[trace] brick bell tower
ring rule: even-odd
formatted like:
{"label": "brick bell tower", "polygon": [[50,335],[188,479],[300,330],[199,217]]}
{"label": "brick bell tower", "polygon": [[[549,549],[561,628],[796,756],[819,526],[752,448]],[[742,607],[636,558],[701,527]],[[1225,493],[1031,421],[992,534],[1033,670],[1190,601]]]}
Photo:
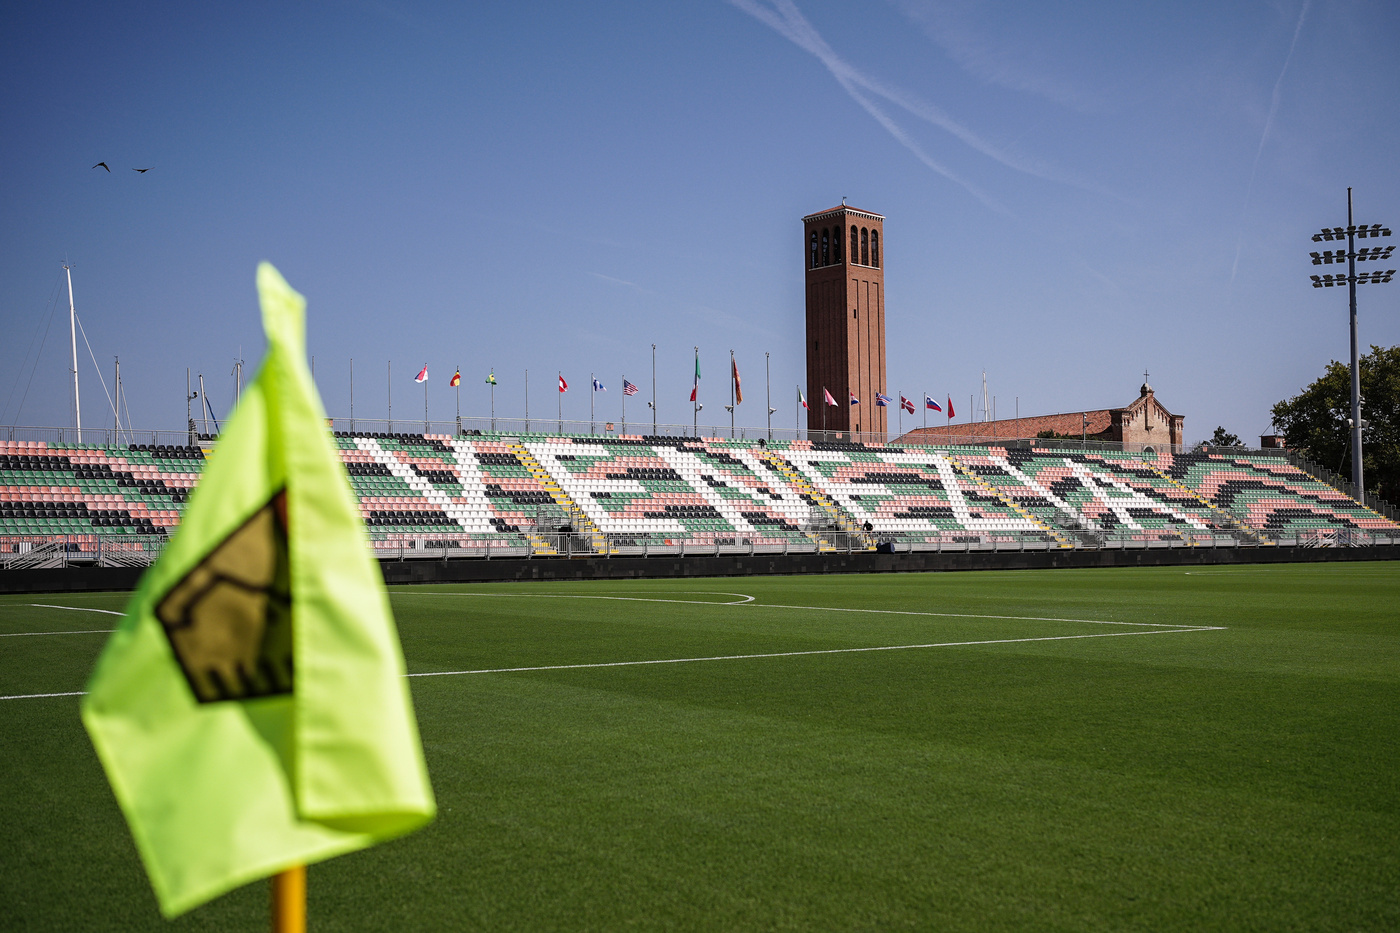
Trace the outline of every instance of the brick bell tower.
{"label": "brick bell tower", "polygon": [[[876,393],[886,393],[885,318],[883,268],[883,215],[848,207],[843,201],[842,205],[804,217],[804,261],[806,268],[806,339],[808,418],[808,431],[834,431],[887,436],[887,407],[876,406]],[[826,405],[822,389],[828,390],[838,405]],[[850,405],[851,393],[860,403]]]}

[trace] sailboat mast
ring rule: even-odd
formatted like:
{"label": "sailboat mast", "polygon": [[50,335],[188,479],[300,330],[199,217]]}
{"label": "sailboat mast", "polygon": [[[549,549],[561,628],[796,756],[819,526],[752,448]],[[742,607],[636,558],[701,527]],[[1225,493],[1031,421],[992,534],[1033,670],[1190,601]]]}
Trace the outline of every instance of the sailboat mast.
{"label": "sailboat mast", "polygon": [[70,301],[70,335],[73,387],[73,393],[78,442],[82,443],[82,430],[76,348],[76,318],[71,279],[71,268],[65,263],[64,267],[67,277],[67,282]]}

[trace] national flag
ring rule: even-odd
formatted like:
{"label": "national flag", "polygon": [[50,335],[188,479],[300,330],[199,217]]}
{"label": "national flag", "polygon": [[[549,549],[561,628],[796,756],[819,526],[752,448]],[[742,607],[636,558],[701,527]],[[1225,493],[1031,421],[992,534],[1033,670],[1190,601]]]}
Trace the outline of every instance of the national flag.
{"label": "national flag", "polygon": [[853,392],[849,392],[849,405],[854,406],[861,404],[858,399]]}
{"label": "national flag", "polygon": [[457,370],[454,374],[449,383],[449,387],[458,387],[461,381],[460,370]]}
{"label": "national flag", "polygon": [[737,404],[742,403],[743,399],[741,385],[740,375],[737,369],[737,363],[732,357],[731,361],[733,384],[734,382],[735,402]]}
{"label": "national flag", "polygon": [[592,382],[593,382],[593,389],[596,393],[596,391],[606,391],[605,386],[595,377]]}
{"label": "national flag", "polygon": [[838,404],[825,387],[823,387],[824,401],[829,406],[837,406]]}
{"label": "national flag", "polygon": [[876,393],[876,403],[878,407],[887,407],[892,400],[891,398],[881,393]]}
{"label": "national flag", "polygon": [[804,394],[803,394],[799,388],[799,400],[801,408],[809,410],[809,406]]}
{"label": "national flag", "polygon": [[925,408],[929,410],[942,411],[942,407],[929,396],[925,394]]}
{"label": "national flag", "polygon": [[951,400],[951,396],[949,396],[947,400],[947,411],[946,413],[948,418],[951,419],[955,417],[955,413],[952,401]]}
{"label": "national flag", "polygon": [[415,378],[415,383],[422,383],[428,380],[428,368],[426,364],[425,365]]}
{"label": "national flag", "polygon": [[900,408],[912,415],[915,411],[915,407],[913,401],[900,394]]}
{"label": "national flag", "polygon": [[164,916],[172,918],[239,885],[286,869],[357,850],[416,829],[433,819],[435,807],[405,676],[405,666],[385,588],[306,363],[304,302],[266,262],[257,277],[268,347],[263,366],[219,440],[218,453],[204,470],[176,533],[127,604],[126,615],[100,655],[81,706],[81,716],[129,826]]}
{"label": "national flag", "polygon": [[558,390],[561,394],[568,390],[568,385],[561,373],[558,377]]}
{"label": "national flag", "polygon": [[690,401],[696,402],[698,398],[698,387],[701,376],[700,366],[698,356],[698,351],[697,349],[695,360],[694,382],[692,392],[690,395]]}
{"label": "national flag", "polygon": [[624,377],[623,386],[624,395],[631,396],[638,394],[638,387],[628,381]]}
{"label": "national flag", "polygon": [[492,370],[488,375],[485,381],[487,384],[494,385],[498,384],[494,376],[494,371]]}

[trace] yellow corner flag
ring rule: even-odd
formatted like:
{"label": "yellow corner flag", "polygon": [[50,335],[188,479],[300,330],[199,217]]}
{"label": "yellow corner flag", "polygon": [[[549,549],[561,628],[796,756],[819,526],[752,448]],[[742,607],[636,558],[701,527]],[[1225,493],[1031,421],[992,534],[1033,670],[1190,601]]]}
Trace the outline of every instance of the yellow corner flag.
{"label": "yellow corner flag", "polygon": [[381,575],[373,562],[349,482],[337,454],[306,364],[304,301],[270,264],[262,263],[257,278],[268,350],[260,372],[227,425],[175,534],[159,562],[146,573],[93,673],[81,715],[127,819],[164,915],[174,917],[239,885],[286,869],[366,847],[418,828],[434,818],[435,805],[409,696],[402,655]]}

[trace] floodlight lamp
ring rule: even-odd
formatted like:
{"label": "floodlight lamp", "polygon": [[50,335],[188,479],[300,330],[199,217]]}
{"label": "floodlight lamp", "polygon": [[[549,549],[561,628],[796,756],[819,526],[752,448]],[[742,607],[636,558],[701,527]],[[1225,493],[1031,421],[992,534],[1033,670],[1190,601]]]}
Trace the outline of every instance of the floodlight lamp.
{"label": "floodlight lamp", "polygon": [[1312,264],[1317,265],[1324,264],[1320,254],[1315,251],[1310,253],[1310,255],[1312,258]]}

